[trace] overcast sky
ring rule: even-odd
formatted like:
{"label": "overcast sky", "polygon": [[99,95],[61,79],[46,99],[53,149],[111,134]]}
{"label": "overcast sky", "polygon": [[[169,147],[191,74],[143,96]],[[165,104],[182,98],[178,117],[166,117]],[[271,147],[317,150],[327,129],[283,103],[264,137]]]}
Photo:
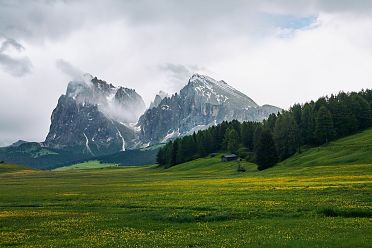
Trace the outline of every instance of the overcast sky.
{"label": "overcast sky", "polygon": [[209,75],[218,80],[223,80],[252,98],[260,105],[269,103],[286,109],[295,102],[304,102],[327,94],[372,87],[372,0],[272,0],[243,1],[235,0],[189,0],[185,1],[167,0],[113,0],[59,1],[55,0],[35,1],[0,0],[0,146],[9,144],[19,139],[34,141],[43,141],[50,125],[50,116],[60,95],[64,93],[68,82],[81,73],[87,72],[113,84],[136,89],[148,105],[160,89],[172,93],[181,89],[193,72]]}

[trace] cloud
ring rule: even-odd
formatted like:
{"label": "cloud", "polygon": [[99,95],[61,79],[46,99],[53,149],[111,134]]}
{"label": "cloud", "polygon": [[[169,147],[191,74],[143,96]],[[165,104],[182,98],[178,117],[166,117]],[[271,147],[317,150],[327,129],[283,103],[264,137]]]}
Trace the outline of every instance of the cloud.
{"label": "cloud", "polygon": [[73,80],[80,80],[84,79],[82,77],[84,73],[78,68],[74,66],[70,63],[62,59],[57,59],[56,62],[56,67],[65,74],[69,76]]}
{"label": "cloud", "polygon": [[[3,45],[1,38],[0,86],[2,95],[0,99],[0,140],[43,140],[49,128],[51,113],[57,102],[59,96],[65,92],[68,81],[82,75],[81,71],[75,65],[87,72],[117,86],[133,87],[149,104],[160,89],[173,93],[180,89],[194,72],[206,74],[218,80],[223,80],[262,104],[267,103],[286,108],[295,102],[303,102],[327,94],[370,87],[372,75],[370,68],[372,61],[372,1],[326,0],[237,0],[233,1],[197,0],[184,1],[162,0],[106,0],[52,0],[0,0],[0,34],[10,39]],[[28,75],[21,78],[12,76],[10,70],[15,75]],[[11,127],[17,127],[15,132]]]}
{"label": "cloud", "polygon": [[22,58],[16,59],[9,56],[5,54],[0,54],[0,66],[7,72],[13,76],[17,77],[21,77],[31,72],[32,66],[32,65],[31,61],[27,58]]}
{"label": "cloud", "polygon": [[372,9],[372,1],[368,0],[300,0],[296,1],[288,0],[253,0],[249,1],[239,0],[233,1],[195,0],[185,1],[159,0],[139,0],[135,1],[111,0],[104,1],[96,0],[80,0],[74,1],[52,0],[25,1],[19,0],[0,0],[0,32],[16,40],[21,39],[39,43],[48,40],[59,40],[83,28],[90,28],[100,24],[118,21],[124,21],[133,26],[155,26],[159,24],[169,23],[169,25],[181,25],[185,27],[196,28],[224,29],[225,33],[238,30],[243,31],[256,26],[248,20],[259,20],[262,29],[262,21],[259,14],[260,12],[302,17],[317,14],[321,12],[333,13],[370,14]]}
{"label": "cloud", "polygon": [[180,90],[194,73],[203,72],[207,71],[206,68],[196,65],[185,65],[179,64],[165,63],[165,64],[158,66],[160,70],[165,72],[168,78],[168,89],[169,89],[173,92]]}
{"label": "cloud", "polygon": [[31,72],[32,66],[32,64],[28,57],[17,57],[9,55],[6,53],[13,48],[18,52],[22,51],[24,49],[22,45],[13,39],[5,38],[0,36],[0,38],[4,39],[1,44],[0,47],[0,67],[5,71],[11,75],[17,77],[21,77]]}
{"label": "cloud", "polygon": [[260,9],[266,12],[300,16],[312,15],[320,13],[337,14],[364,15],[370,15],[372,8],[372,2],[369,0],[357,0],[353,1],[347,0],[299,0],[295,1],[291,0],[263,0],[260,5]]}
{"label": "cloud", "polygon": [[6,39],[5,37],[5,39],[2,43],[0,47],[0,53],[1,53],[7,50],[7,49],[12,47],[19,51],[23,50],[25,48],[22,45],[13,39],[8,39],[10,38]]}
{"label": "cloud", "polygon": [[345,0],[317,0],[315,6],[320,9],[331,13],[339,12],[344,13],[351,13],[360,15],[361,14],[365,15],[370,15],[372,8],[372,1],[368,0],[357,0],[353,1]]}

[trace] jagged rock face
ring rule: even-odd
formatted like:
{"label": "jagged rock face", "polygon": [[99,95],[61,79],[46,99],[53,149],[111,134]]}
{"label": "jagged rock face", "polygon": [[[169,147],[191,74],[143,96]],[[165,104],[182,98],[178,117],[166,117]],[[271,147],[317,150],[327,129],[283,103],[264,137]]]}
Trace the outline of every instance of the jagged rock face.
{"label": "jagged rock face", "polygon": [[121,87],[115,92],[115,98],[114,96],[116,109],[113,114],[114,118],[120,120],[125,123],[136,123],[140,116],[144,112],[146,107],[144,102],[141,96],[136,93],[135,90]]}
{"label": "jagged rock face", "polygon": [[273,106],[265,105],[261,107],[255,103],[252,99],[233,88],[223,81],[217,81],[209,77],[195,74],[190,79],[187,85],[177,94],[163,99],[158,106],[147,110],[143,116],[141,116],[138,124],[141,128],[141,142],[153,144],[160,142],[164,142],[169,139],[179,136],[190,134],[201,129],[220,123],[225,120],[229,121],[235,119],[242,121],[261,121],[269,116],[269,114],[278,112],[280,109]]}
{"label": "jagged rock face", "polygon": [[15,142],[10,145],[9,147],[18,147],[23,144],[28,143],[28,142],[23,140],[19,140]]}
{"label": "jagged rock face", "polygon": [[66,94],[60,97],[57,106],[52,113],[50,129],[44,144],[49,147],[72,150],[92,155],[98,155],[116,152],[135,147],[139,141],[134,129],[130,127],[129,123],[136,122],[140,113],[144,111],[145,105],[141,97],[133,90],[125,88],[116,88],[112,85],[100,80],[96,78],[89,78],[84,81],[74,82],[70,82],[67,89]]}
{"label": "jagged rock face", "polygon": [[135,90],[122,87],[117,88],[110,84],[96,78],[92,78],[86,75],[84,81],[78,81],[70,82],[67,89],[66,96],[73,98],[78,103],[83,103],[81,104],[89,103],[98,106],[98,109],[108,117],[119,122],[128,123],[133,123],[137,122],[139,117],[145,110],[145,104],[142,98]]}
{"label": "jagged rock face", "polygon": [[166,92],[162,91],[160,91],[155,97],[154,101],[152,102],[151,103],[149,109],[156,107],[158,107],[161,102],[164,98],[169,97],[169,96]]}

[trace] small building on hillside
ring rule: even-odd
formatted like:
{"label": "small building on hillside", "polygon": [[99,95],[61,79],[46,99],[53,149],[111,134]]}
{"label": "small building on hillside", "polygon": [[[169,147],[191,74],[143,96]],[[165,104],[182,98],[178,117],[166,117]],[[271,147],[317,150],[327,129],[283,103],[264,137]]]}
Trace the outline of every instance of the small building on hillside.
{"label": "small building on hillside", "polygon": [[221,161],[226,162],[230,161],[234,161],[238,160],[239,157],[235,154],[225,154],[221,156]]}

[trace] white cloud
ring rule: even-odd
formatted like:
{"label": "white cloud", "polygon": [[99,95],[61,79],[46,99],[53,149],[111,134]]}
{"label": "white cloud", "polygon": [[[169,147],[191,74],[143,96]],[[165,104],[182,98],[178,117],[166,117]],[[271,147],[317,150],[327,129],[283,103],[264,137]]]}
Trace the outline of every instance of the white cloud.
{"label": "white cloud", "polygon": [[[11,75],[15,77],[20,77],[31,72],[32,64],[28,57],[22,56],[23,57],[16,56],[25,48],[22,45],[13,39],[8,38],[0,36],[0,68],[7,72]],[[14,53],[18,54],[15,56],[12,55],[12,49]]]}
{"label": "white cloud", "polygon": [[[267,103],[287,107],[295,102],[302,102],[342,90],[357,90],[372,86],[372,76],[370,68],[372,61],[372,28],[371,1],[208,1],[104,1],[0,1],[0,32],[26,48],[21,54],[32,62],[32,73],[27,73],[21,78],[13,77],[8,71],[0,70],[0,85],[2,96],[0,100],[0,143],[20,139],[42,141],[48,131],[51,113],[60,95],[64,93],[68,82],[81,72],[79,68],[111,83],[137,89],[148,105],[159,90],[172,92],[180,88],[183,80],[195,71],[205,73],[217,79],[223,79],[261,104]],[[286,25],[286,19],[267,18],[268,15],[284,17],[293,22],[313,17],[316,23],[309,27],[305,25]],[[13,58],[20,58],[17,51],[7,54]]]}
{"label": "white cloud", "polygon": [[56,67],[60,70],[67,75],[71,77],[72,80],[82,80],[82,79],[84,72],[78,68],[74,66],[70,63],[62,59],[57,59],[56,62]]}

